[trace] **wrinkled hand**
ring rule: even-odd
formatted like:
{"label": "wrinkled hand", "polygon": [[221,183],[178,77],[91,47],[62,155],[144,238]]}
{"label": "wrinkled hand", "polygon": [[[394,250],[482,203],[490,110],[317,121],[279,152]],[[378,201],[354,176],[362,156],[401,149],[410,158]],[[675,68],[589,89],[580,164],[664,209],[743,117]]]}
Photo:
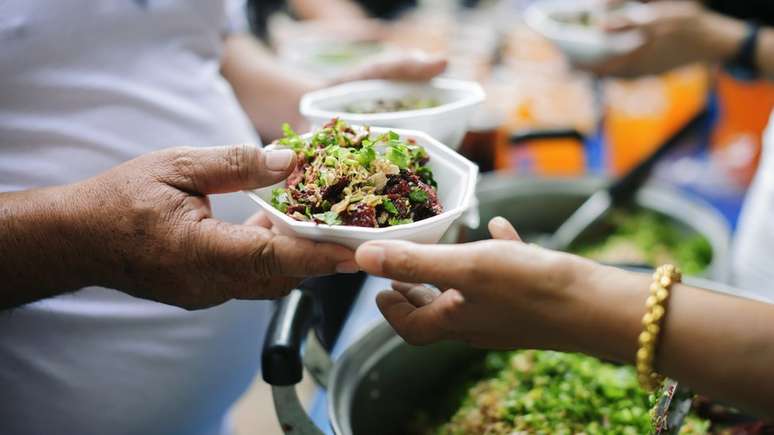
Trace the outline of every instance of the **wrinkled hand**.
{"label": "wrinkled hand", "polygon": [[442,56],[430,55],[420,52],[413,52],[408,54],[392,55],[380,58],[334,80],[334,84],[357,80],[381,79],[388,80],[419,81],[429,80],[443,72],[447,65],[447,61]]}
{"label": "wrinkled hand", "polygon": [[260,299],[281,297],[307,276],[356,271],[352,251],[340,246],[324,244],[277,235],[261,221],[252,222],[260,225],[235,225],[213,219],[207,195],[271,185],[285,178],[295,168],[295,157],[291,151],[281,150],[266,152],[253,145],[210,148],[175,148],[152,153],[130,161],[96,177],[74,185],[73,198],[86,202],[73,209],[88,211],[86,216],[79,217],[87,243],[83,253],[99,259],[96,273],[99,284],[119,289],[133,295],[189,309],[207,308],[234,299]]}
{"label": "wrinkled hand", "polygon": [[[579,302],[572,289],[576,275],[588,262],[580,258],[522,243],[513,227],[503,218],[494,218],[488,226],[495,240],[456,245],[421,245],[395,241],[366,243],[357,250],[356,259],[361,268],[369,273],[395,279],[392,290],[380,293],[376,301],[387,321],[410,344],[426,344],[445,339],[461,340],[478,347],[504,349],[522,347],[569,349],[572,342],[567,333],[575,319],[565,314],[571,312],[568,307]],[[446,290],[440,291],[412,282],[425,282]]]}
{"label": "wrinkled hand", "polygon": [[620,16],[613,17],[606,25],[606,30],[612,34],[625,31],[639,30],[645,39],[644,44],[631,52],[611,58],[599,64],[577,66],[601,75],[628,77],[661,73],[682,65],[697,62],[719,60],[717,50],[709,41],[708,36],[712,34],[712,24],[708,22],[710,19],[699,1],[661,1],[649,3],[650,15],[639,20],[635,20]]}

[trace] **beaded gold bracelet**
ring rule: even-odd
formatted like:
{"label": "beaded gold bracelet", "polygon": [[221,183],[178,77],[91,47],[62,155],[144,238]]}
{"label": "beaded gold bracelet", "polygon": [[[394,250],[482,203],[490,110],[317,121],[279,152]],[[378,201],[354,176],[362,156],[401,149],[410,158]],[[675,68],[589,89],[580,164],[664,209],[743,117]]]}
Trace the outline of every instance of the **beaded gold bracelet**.
{"label": "beaded gold bracelet", "polygon": [[636,357],[636,366],[639,384],[647,391],[653,391],[662,383],[664,378],[654,371],[654,361],[663,319],[666,313],[667,303],[672,285],[681,281],[681,272],[674,265],[666,264],[659,267],[653,275],[653,281],[650,287],[650,293],[646,301],[646,312],[642,319],[643,329],[638,338],[639,346]]}

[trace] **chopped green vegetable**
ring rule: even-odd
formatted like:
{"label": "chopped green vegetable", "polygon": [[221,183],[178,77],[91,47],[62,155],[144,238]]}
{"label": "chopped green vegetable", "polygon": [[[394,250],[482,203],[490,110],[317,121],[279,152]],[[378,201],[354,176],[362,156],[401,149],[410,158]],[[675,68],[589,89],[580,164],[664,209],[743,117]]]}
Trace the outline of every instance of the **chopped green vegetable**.
{"label": "chopped green vegetable", "polygon": [[[444,423],[434,428],[427,423],[427,415],[423,419],[425,428],[419,433],[438,435],[487,434],[496,435],[525,434],[572,434],[637,435],[651,433],[651,419],[650,410],[657,399],[639,388],[635,370],[629,366],[617,366],[585,355],[546,351],[521,350],[488,353],[484,362],[485,379],[473,383],[466,390],[456,413]],[[681,433],[706,434],[707,424],[693,416]]]}
{"label": "chopped green vegetable", "polygon": [[411,157],[406,146],[401,144],[394,144],[387,147],[385,155],[388,160],[397,166],[402,169],[408,168],[410,161]]}
{"label": "chopped green vegetable", "polygon": [[428,197],[427,193],[424,191],[420,189],[412,189],[409,194],[409,197],[412,202],[417,203],[423,203],[427,201]]}
{"label": "chopped green vegetable", "polygon": [[413,221],[412,219],[408,219],[392,218],[392,217],[388,219],[388,224],[392,226],[412,223]]}
{"label": "chopped green vegetable", "polygon": [[362,166],[367,167],[376,159],[376,152],[372,145],[366,145],[364,144],[362,148],[357,152],[357,159]]}
{"label": "chopped green vegetable", "polygon": [[317,219],[329,225],[338,225],[342,223],[341,219],[339,217],[338,213],[331,211],[320,213],[311,215],[316,219]]}
{"label": "chopped green vegetable", "polygon": [[272,190],[272,198],[271,202],[274,207],[285,213],[287,212],[288,205],[290,201],[287,190],[282,188],[276,188]]}
{"label": "chopped green vegetable", "polygon": [[383,206],[385,210],[391,214],[398,214],[399,212],[397,208],[391,200],[387,199],[385,199],[382,203]]}

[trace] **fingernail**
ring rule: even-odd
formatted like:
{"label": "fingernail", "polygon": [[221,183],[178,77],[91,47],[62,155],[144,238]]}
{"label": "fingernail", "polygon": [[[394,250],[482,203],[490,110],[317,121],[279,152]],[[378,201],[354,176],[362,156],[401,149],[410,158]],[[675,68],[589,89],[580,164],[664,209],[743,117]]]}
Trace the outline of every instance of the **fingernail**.
{"label": "fingernail", "polygon": [[500,216],[499,216],[492,218],[492,223],[497,226],[501,228],[508,228],[509,224],[509,222],[504,218]]}
{"label": "fingernail", "polygon": [[336,265],[336,272],[344,274],[351,274],[356,273],[360,271],[360,269],[356,262],[351,260],[340,263]]}
{"label": "fingernail", "polygon": [[383,265],[385,258],[385,251],[383,247],[371,244],[366,244],[359,248],[356,253],[356,260],[361,267],[371,273],[377,274],[381,274],[383,270]]}
{"label": "fingernail", "polygon": [[276,150],[265,151],[265,164],[268,169],[274,171],[283,171],[287,170],[295,158],[293,150],[283,149],[276,149]]}

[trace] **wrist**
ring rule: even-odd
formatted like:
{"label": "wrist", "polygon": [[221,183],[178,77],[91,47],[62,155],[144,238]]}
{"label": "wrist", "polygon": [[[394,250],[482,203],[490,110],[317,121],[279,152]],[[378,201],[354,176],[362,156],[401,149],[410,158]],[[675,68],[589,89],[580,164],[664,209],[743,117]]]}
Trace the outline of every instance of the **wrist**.
{"label": "wrist", "polygon": [[705,11],[701,12],[698,26],[702,48],[706,54],[705,58],[709,61],[714,62],[721,63],[729,61],[735,57],[747,33],[747,27],[744,22],[709,11]]}
{"label": "wrist", "polygon": [[[72,278],[71,287],[80,288],[92,285],[111,285],[109,270],[113,269],[111,260],[112,256],[110,248],[107,244],[103,233],[108,227],[108,223],[99,221],[98,217],[100,210],[104,210],[107,204],[101,201],[93,203],[97,198],[105,198],[93,189],[89,180],[58,187],[55,192],[56,198],[53,202],[56,210],[58,226],[59,248],[62,252],[62,263]],[[114,216],[113,221],[121,219]]]}
{"label": "wrist", "polygon": [[574,297],[574,312],[571,316],[574,320],[575,325],[570,331],[572,335],[571,339],[577,344],[577,351],[620,362],[633,362],[637,348],[637,338],[641,330],[640,321],[645,309],[645,303],[650,281],[649,275],[631,272],[621,269],[600,264],[576,257],[573,284],[568,290]]}

